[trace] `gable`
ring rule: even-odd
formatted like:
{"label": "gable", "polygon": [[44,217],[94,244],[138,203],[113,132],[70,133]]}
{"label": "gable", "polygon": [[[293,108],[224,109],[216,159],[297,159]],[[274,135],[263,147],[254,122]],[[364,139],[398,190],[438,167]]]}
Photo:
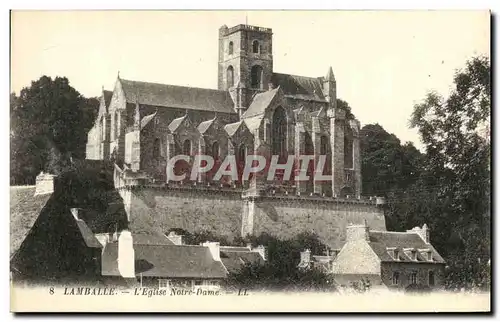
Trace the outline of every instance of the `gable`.
{"label": "gable", "polygon": [[380,274],[380,261],[374,251],[373,251],[366,240],[358,240],[346,243],[339,253],[333,264],[333,274]]}

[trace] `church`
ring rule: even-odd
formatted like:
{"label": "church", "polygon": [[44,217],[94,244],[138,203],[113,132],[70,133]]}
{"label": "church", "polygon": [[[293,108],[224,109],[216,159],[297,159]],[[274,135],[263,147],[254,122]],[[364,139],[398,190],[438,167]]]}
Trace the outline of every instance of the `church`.
{"label": "church", "polygon": [[[260,154],[270,160],[272,155],[278,155],[282,161],[292,157],[297,160],[300,155],[314,155],[313,161],[306,171],[313,173],[319,155],[325,155],[327,160],[323,171],[332,177],[330,181],[315,182],[310,174],[310,182],[304,181],[289,184],[295,193],[301,193],[331,196],[360,196],[361,184],[359,149],[359,122],[351,115],[337,105],[336,82],[332,68],[325,68],[325,77],[305,77],[273,72],[272,29],[245,25],[239,25],[232,28],[221,26],[219,33],[218,89],[206,89],[150,83],[123,79],[118,76],[113,92],[104,91],[98,118],[88,137],[87,159],[113,159],[134,171],[146,175],[157,182],[168,182],[166,163],[173,156],[179,154],[191,155],[204,154],[212,156],[216,163],[229,155],[234,155],[239,165],[247,155]],[[265,185],[281,186],[278,173],[275,182],[261,182]],[[210,172],[202,180],[210,183]]]}
{"label": "church", "polygon": [[[243,236],[265,231],[278,234],[293,234],[303,230],[313,230],[338,249],[343,243],[346,222],[357,223],[367,220],[374,229],[385,230],[385,221],[377,198],[361,198],[361,165],[359,139],[360,123],[351,113],[338,103],[335,76],[331,67],[325,69],[325,76],[309,77],[273,72],[273,29],[247,25],[239,25],[229,28],[224,25],[218,31],[218,89],[188,87],[125,79],[118,74],[113,91],[103,90],[98,115],[94,126],[88,134],[87,159],[113,161],[115,165],[115,186],[121,192],[131,224],[149,219],[149,226],[162,229],[181,228],[189,230],[210,229],[229,236]],[[283,180],[283,171],[278,170],[272,179],[258,173],[249,181],[240,180],[242,167],[248,155],[261,155],[269,162],[273,156],[278,156],[279,163],[294,162],[293,173],[309,179],[301,180]],[[193,156],[187,164],[177,163],[174,172],[190,171],[195,155],[210,155],[215,161],[214,171],[205,173],[193,181],[174,182],[169,176],[168,161],[177,155]],[[224,177],[220,180],[214,180],[214,172],[227,156],[234,156],[238,167],[238,179]],[[299,166],[298,161],[302,155],[310,155],[312,161],[306,166]],[[314,174],[318,171],[331,180],[315,180]],[[324,168],[316,169],[320,156],[325,156]]]}

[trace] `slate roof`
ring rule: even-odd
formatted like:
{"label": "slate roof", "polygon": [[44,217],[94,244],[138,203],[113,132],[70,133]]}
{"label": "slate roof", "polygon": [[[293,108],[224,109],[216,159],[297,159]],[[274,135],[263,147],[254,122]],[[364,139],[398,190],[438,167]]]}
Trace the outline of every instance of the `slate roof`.
{"label": "slate roof", "polygon": [[262,264],[264,263],[264,261],[259,253],[250,251],[247,247],[245,251],[238,250],[236,251],[223,251],[221,248],[221,253],[220,255],[222,262],[226,268],[230,273],[235,273],[239,271],[243,266],[249,263]]}
{"label": "slate roof", "polygon": [[45,205],[52,195],[51,193],[34,196],[35,192],[35,186],[14,186],[10,188],[10,255],[12,256],[20,246],[32,227]]}
{"label": "slate roof", "polygon": [[[413,248],[418,251],[420,249],[429,249],[432,253],[433,263],[444,263],[444,259],[439,254],[432,245],[426,243],[417,233],[397,232],[371,231],[369,232],[370,240],[369,245],[382,262],[424,262],[429,263],[431,262],[426,260],[421,256],[419,256],[419,261],[414,261],[407,256],[404,252],[404,248]],[[397,261],[389,254],[387,249],[392,247],[399,250],[400,260]]]}
{"label": "slate roof", "polygon": [[322,82],[323,78],[321,77],[316,78],[277,73],[273,73],[272,80],[273,83],[278,86],[279,85],[285,95],[285,96],[297,99],[318,101],[322,102],[326,102],[322,89]]}
{"label": "slate roof", "polygon": [[153,233],[149,234],[143,233],[132,233],[134,246],[135,245],[173,245],[175,244],[171,241],[164,235]]}
{"label": "slate roof", "polygon": [[264,92],[256,94],[253,99],[249,107],[242,116],[243,119],[263,114],[279,90],[279,86],[278,88]]}
{"label": "slate roof", "polygon": [[[208,247],[201,246],[181,245],[134,245],[135,255],[135,263],[136,275],[142,274],[142,276],[169,278],[188,278],[211,279],[218,279],[225,278],[228,273],[220,261],[215,261],[212,256]],[[108,263],[103,266],[103,275],[119,275],[115,258],[118,253],[118,243],[109,243],[106,247],[105,254],[110,256],[103,256]]]}
{"label": "slate roof", "polygon": [[224,113],[235,114],[233,102],[228,91],[171,85],[143,82],[120,79],[127,103],[138,103],[144,105],[179,108],[197,110],[213,111]]}

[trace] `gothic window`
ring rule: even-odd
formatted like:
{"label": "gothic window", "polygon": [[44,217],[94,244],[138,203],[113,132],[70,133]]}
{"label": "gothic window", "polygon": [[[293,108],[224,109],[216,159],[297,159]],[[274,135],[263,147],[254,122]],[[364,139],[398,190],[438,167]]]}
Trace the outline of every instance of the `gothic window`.
{"label": "gothic window", "polygon": [[275,109],[273,116],[272,123],[272,155],[279,155],[280,159],[286,156],[287,126],[286,114],[284,108],[280,106]]}
{"label": "gothic window", "polygon": [[101,117],[100,122],[101,137],[101,141],[104,141],[106,138],[105,133],[107,132],[105,131],[106,127],[104,117]]}
{"label": "gothic window", "polygon": [[187,156],[191,155],[191,141],[188,139],[186,139],[183,144],[183,154],[185,155],[189,155]]}
{"label": "gothic window", "polygon": [[227,82],[228,88],[233,87],[234,85],[234,70],[232,66],[229,66],[227,70]]}
{"label": "gothic window", "polygon": [[260,46],[258,41],[256,40],[254,40],[252,44],[252,49],[253,53],[259,53]]}
{"label": "gothic window", "polygon": [[245,161],[246,157],[246,148],[244,144],[241,144],[238,148],[238,152],[236,156],[237,158],[237,163],[240,163]]}
{"label": "gothic window", "polygon": [[328,137],[326,135],[322,135],[320,139],[320,155],[326,155],[326,160],[324,170],[324,174],[331,174],[331,157],[329,141]]}
{"label": "gothic window", "polygon": [[159,138],[157,138],[154,140],[153,153],[153,158],[158,159],[160,157],[161,153],[161,142]]}
{"label": "gothic window", "polygon": [[400,276],[399,272],[393,272],[392,277],[392,284],[394,285],[398,285],[399,283]]}
{"label": "gothic window", "polygon": [[119,115],[118,111],[116,111],[115,116],[115,139],[118,139],[120,131],[120,124]]}
{"label": "gothic window", "polygon": [[435,279],[434,272],[429,270],[428,275],[429,286],[434,286],[435,284]]}
{"label": "gothic window", "polygon": [[262,76],[263,70],[261,66],[257,65],[256,65],[252,67],[251,72],[251,87],[253,88],[257,88],[261,89],[262,87]]}
{"label": "gothic window", "polygon": [[344,135],[344,167],[350,169],[354,168],[353,167],[353,142],[352,138],[348,135]]}
{"label": "gothic window", "polygon": [[234,42],[230,41],[228,47],[228,54],[231,55],[233,54],[233,43]]}
{"label": "gothic window", "polygon": [[219,146],[218,142],[214,142],[212,145],[212,149],[211,154],[214,159],[214,160],[218,160],[219,156]]}

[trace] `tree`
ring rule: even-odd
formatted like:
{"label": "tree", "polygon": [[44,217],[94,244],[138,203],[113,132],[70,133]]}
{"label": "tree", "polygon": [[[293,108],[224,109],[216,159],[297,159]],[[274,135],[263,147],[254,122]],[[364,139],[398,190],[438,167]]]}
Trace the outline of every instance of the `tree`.
{"label": "tree", "polygon": [[362,180],[363,194],[371,196],[382,196],[387,199],[386,208],[386,217],[387,225],[389,230],[403,230],[412,224],[413,210],[408,201],[411,194],[410,188],[418,181],[421,174],[421,169],[424,156],[420,153],[410,141],[402,145],[399,139],[393,134],[388,133],[383,127],[378,124],[368,124],[363,127],[360,132],[360,145],[362,160]]}
{"label": "tree", "polygon": [[423,173],[417,185],[420,194],[417,202],[421,208],[427,208],[429,213],[433,215],[431,228],[439,234],[435,244],[446,256],[452,270],[458,268],[457,272],[449,275],[450,284],[468,286],[478,283],[481,278],[479,273],[490,258],[490,176],[490,145],[489,134],[491,101],[490,74],[490,63],[487,57],[476,57],[466,62],[465,68],[456,72],[454,79],[454,87],[450,95],[446,98],[435,92],[428,93],[424,100],[415,106],[410,122],[412,127],[417,128],[426,150],[426,160]]}
{"label": "tree", "polygon": [[315,268],[307,270],[301,270],[297,267],[300,261],[300,252],[310,248],[312,254],[322,254],[328,248],[319,239],[315,234],[305,232],[289,239],[279,239],[271,235],[264,233],[258,236],[247,236],[246,241],[251,243],[254,246],[262,245],[266,247],[267,260],[264,265],[256,264],[250,264],[244,265],[238,273],[229,275],[229,284],[241,287],[262,289],[285,290],[295,289],[300,290],[333,290],[331,276],[320,270]]}
{"label": "tree", "polygon": [[43,75],[39,80],[33,81],[30,87],[23,88],[18,96],[11,94],[11,183],[16,184],[34,183],[34,178],[40,171],[61,172],[61,168],[70,157],[79,158],[84,158],[87,133],[91,127],[97,112],[98,103],[97,99],[86,99],[70,85],[68,79],[64,77],[51,78]]}

